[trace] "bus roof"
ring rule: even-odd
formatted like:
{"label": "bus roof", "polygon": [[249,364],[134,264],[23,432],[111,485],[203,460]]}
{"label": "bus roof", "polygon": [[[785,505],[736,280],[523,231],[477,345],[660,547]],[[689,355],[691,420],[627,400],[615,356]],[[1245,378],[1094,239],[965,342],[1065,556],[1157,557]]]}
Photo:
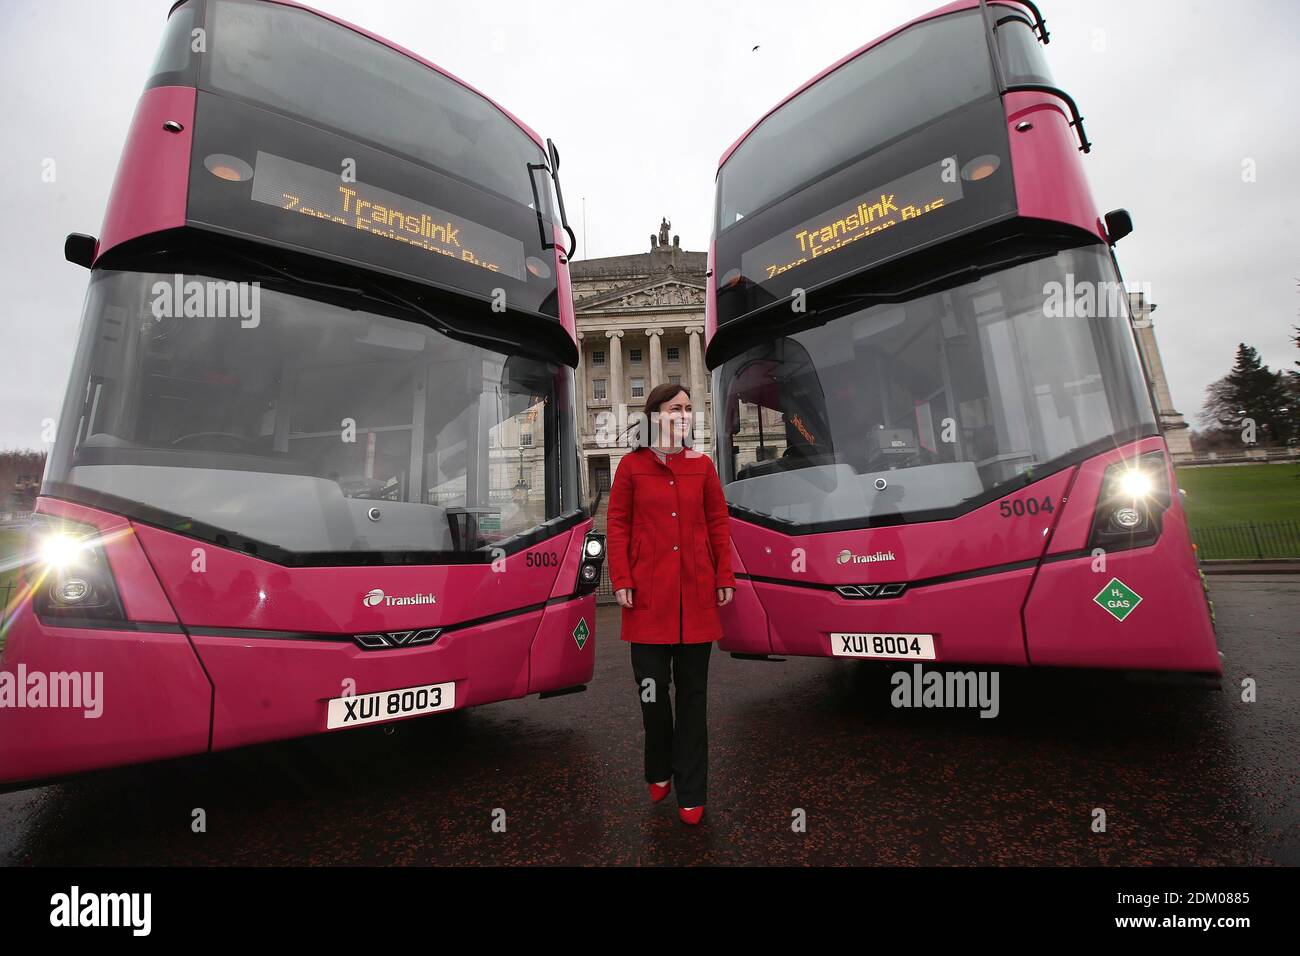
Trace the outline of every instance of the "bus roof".
{"label": "bus roof", "polygon": [[[530,137],[541,149],[546,150],[545,141],[534,130],[505,108],[470,84],[444,69],[404,47],[347,21],[293,0],[263,0],[287,6],[298,8],[344,27],[381,44],[437,72],[487,101]],[[173,11],[182,4],[183,0],[179,0],[172,7]]]}
{"label": "bus roof", "polygon": [[[958,11],[978,7],[980,0],[953,0],[955,1],[915,18],[893,29],[846,55],[811,78],[793,91],[765,113],[746,130],[721,156],[718,165],[720,170],[732,154],[762,122],[792,99],[840,67],[868,50],[906,29],[920,22]],[[1005,4],[1016,3],[1023,6],[1016,0],[996,0]]]}

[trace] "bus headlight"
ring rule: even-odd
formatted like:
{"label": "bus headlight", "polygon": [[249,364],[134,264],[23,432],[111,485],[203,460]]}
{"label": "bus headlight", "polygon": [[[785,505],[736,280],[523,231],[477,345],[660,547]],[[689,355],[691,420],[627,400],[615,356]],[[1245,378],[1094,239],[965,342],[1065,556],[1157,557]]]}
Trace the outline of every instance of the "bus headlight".
{"label": "bus headlight", "polygon": [[66,577],[57,579],[51,589],[51,594],[55,601],[62,605],[78,605],[90,598],[93,593],[93,588],[86,579],[77,577]]}
{"label": "bus headlight", "polygon": [[1118,482],[1119,492],[1124,496],[1136,500],[1145,498],[1155,489],[1155,484],[1148,472],[1135,468],[1121,472]]}
{"label": "bus headlight", "polygon": [[1122,529],[1129,530],[1136,528],[1142,523],[1143,517],[1141,513],[1135,508],[1129,507],[1121,507],[1114,512],[1112,516],[1113,523]]}
{"label": "bus headlight", "polygon": [[606,547],[604,534],[591,532],[586,535],[583,546],[582,559],[579,568],[575,593],[584,594],[594,592],[600,581]]}
{"label": "bus headlight", "polygon": [[84,560],[88,549],[85,539],[61,529],[52,529],[43,533],[38,532],[38,552],[41,563],[51,570],[61,571],[71,569]]}
{"label": "bus headlight", "polygon": [[1136,461],[1125,461],[1109,466],[1103,476],[1088,547],[1114,551],[1150,545],[1160,536],[1162,515],[1171,503],[1166,462],[1162,451],[1142,454]]}
{"label": "bus headlight", "polygon": [[98,528],[39,514],[34,516],[30,530],[29,567],[33,607],[41,619],[86,618],[102,620],[124,620],[125,616]]}

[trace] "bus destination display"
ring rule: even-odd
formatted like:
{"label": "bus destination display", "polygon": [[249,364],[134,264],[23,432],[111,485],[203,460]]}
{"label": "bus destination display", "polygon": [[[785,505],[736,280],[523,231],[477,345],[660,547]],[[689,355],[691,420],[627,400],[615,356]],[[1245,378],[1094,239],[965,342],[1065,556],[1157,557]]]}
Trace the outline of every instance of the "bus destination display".
{"label": "bus destination display", "polygon": [[819,258],[898,226],[910,223],[961,200],[963,195],[957,171],[959,167],[955,157],[949,157],[863,193],[789,229],[741,255],[741,272],[753,282],[764,283]]}
{"label": "bus destination display", "polygon": [[291,214],[302,214],[435,254],[454,258],[464,263],[524,281],[525,248],[520,241],[460,216],[455,215],[428,204],[358,181],[344,181],[339,174],[258,150],[252,185],[252,200],[280,208]]}

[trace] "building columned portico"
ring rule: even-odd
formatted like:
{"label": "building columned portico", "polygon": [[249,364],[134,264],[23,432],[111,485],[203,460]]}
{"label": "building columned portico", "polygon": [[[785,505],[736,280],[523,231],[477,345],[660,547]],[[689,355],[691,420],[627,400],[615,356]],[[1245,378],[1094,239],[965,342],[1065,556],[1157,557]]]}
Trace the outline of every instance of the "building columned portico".
{"label": "building columned portico", "polygon": [[608,489],[619,458],[629,449],[617,438],[633,421],[653,387],[665,381],[689,388],[696,419],[694,446],[712,455],[712,423],[709,375],[704,365],[704,307],[707,253],[682,250],[677,235],[669,239],[670,224],[665,218],[647,253],[570,262],[580,357],[576,378],[579,395],[579,426],[585,495]]}
{"label": "building columned portico", "polygon": [[1192,448],[1188,426],[1182,415],[1174,409],[1170,390],[1165,374],[1151,316],[1157,307],[1142,291],[1128,293],[1130,311],[1145,369],[1157,406],[1157,412],[1171,456],[1175,463],[1193,459],[1195,454]]}

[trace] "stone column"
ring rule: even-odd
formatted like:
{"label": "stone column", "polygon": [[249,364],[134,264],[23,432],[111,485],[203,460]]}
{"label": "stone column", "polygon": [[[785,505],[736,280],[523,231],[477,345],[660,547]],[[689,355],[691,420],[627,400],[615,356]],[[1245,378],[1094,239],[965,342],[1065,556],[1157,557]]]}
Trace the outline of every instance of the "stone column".
{"label": "stone column", "polygon": [[580,449],[585,443],[589,429],[589,400],[586,367],[587,362],[584,346],[585,333],[581,331],[576,333],[578,350],[578,362],[575,374],[575,386],[576,394],[574,398],[577,415],[579,433],[577,437]]}
{"label": "stone column", "polygon": [[1151,314],[1157,307],[1148,301],[1143,292],[1133,292],[1128,294],[1133,325],[1157,407],[1157,411],[1170,453],[1175,462],[1194,457],[1187,424],[1182,415],[1173,408],[1172,399],[1155,335]]}
{"label": "stone column", "polygon": [[711,443],[711,405],[704,384],[705,371],[703,358],[702,339],[704,331],[703,326],[689,326],[685,330],[689,336],[689,377],[692,402],[696,421],[695,438],[697,450],[708,451],[707,444]]}
{"label": "stone column", "polygon": [[661,343],[662,336],[664,329],[660,327],[646,328],[645,333],[649,341],[650,359],[650,381],[647,392],[664,381],[663,362]]}
{"label": "stone column", "polygon": [[626,425],[625,399],[624,394],[621,340],[624,334],[622,330],[612,329],[605,332],[606,337],[610,340],[609,366],[610,370],[609,385],[607,392],[611,410],[616,417],[617,431],[621,434]]}
{"label": "stone column", "polygon": [[689,379],[694,406],[700,406],[706,399],[706,393],[704,387],[704,378],[706,373],[704,368],[702,344],[703,327],[695,326],[684,329],[689,336]]}

